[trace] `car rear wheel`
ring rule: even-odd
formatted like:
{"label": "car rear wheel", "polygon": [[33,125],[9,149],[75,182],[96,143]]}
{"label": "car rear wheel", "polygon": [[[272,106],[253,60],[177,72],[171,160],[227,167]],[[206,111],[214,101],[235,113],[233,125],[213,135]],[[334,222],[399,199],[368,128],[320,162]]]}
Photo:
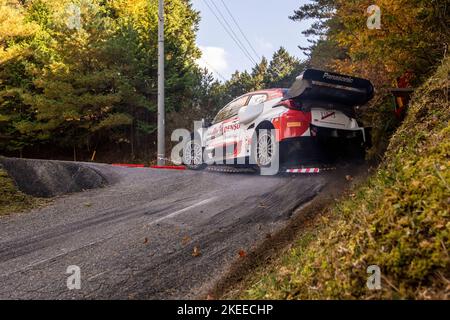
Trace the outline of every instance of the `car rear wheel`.
{"label": "car rear wheel", "polygon": [[265,168],[272,167],[275,161],[279,161],[279,146],[276,142],[275,132],[271,128],[267,128],[257,130],[257,136],[255,150],[255,161],[258,167]]}

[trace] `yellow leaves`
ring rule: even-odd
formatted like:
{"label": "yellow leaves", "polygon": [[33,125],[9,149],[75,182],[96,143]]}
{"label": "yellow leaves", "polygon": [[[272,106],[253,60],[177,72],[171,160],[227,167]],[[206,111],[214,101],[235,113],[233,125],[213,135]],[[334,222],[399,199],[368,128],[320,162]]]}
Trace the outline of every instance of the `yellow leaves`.
{"label": "yellow leaves", "polygon": [[24,54],[27,50],[28,49],[18,46],[14,46],[9,48],[5,50],[4,48],[0,46],[0,64],[6,63],[6,62],[14,59],[20,56],[24,55]]}
{"label": "yellow leaves", "polygon": [[432,247],[432,243],[427,240],[424,240],[420,242],[419,247],[423,249],[431,248]]}
{"label": "yellow leaves", "polygon": [[326,225],[329,223],[329,217],[325,216],[321,216],[321,218],[320,218],[323,224]]}
{"label": "yellow leaves", "polygon": [[10,1],[4,0],[0,0],[0,46],[3,40],[15,37],[25,37],[33,35],[39,28],[37,24],[29,22],[25,22],[22,7],[19,5],[15,5]]}
{"label": "yellow leaves", "polygon": [[193,257],[197,257],[201,256],[201,254],[200,250],[198,246],[195,246],[193,249],[192,255]]}
{"label": "yellow leaves", "polygon": [[415,180],[411,182],[411,184],[414,188],[418,188],[421,184],[421,182],[417,180]]}
{"label": "yellow leaves", "polygon": [[[442,28],[439,24],[437,17],[433,19],[433,15],[439,16],[436,12],[438,7],[426,2],[419,3],[410,0],[400,1],[380,0],[375,3],[368,1],[338,1],[335,18],[343,27],[332,31],[333,39],[349,52],[350,64],[362,72],[370,73],[381,71],[387,79],[394,80],[405,71],[405,65],[411,68],[418,67],[419,56],[428,56],[432,59],[437,58],[432,55],[441,55],[434,49],[443,45],[439,31],[430,31]],[[381,29],[369,29],[366,24],[368,16],[366,9],[374,3],[381,8]],[[345,71],[342,65],[338,67],[341,71]],[[435,28],[430,26],[435,23]]]}
{"label": "yellow leaves", "polygon": [[182,241],[182,245],[187,245],[192,240],[191,237],[187,236],[183,237]]}

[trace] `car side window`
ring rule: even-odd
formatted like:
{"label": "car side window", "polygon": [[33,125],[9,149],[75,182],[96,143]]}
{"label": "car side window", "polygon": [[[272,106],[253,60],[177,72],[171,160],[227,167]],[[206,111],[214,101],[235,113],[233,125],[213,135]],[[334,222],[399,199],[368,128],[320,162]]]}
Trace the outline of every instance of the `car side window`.
{"label": "car side window", "polygon": [[228,104],[227,106],[220,110],[216,116],[213,121],[213,124],[216,124],[225,120],[226,119],[226,115],[228,112]]}
{"label": "car side window", "polygon": [[233,101],[223,108],[217,115],[214,120],[214,123],[218,123],[231,118],[237,115],[240,108],[242,108],[246,103],[248,99],[248,96],[243,96]]}
{"label": "car side window", "polygon": [[254,94],[250,99],[248,103],[249,106],[253,105],[257,105],[265,102],[266,100],[267,102],[267,95],[265,94]]}
{"label": "car side window", "polygon": [[244,96],[244,97],[239,98],[229,104],[230,112],[228,116],[228,118],[229,118],[236,116],[238,113],[239,109],[243,107],[246,103],[248,99],[248,96]]}

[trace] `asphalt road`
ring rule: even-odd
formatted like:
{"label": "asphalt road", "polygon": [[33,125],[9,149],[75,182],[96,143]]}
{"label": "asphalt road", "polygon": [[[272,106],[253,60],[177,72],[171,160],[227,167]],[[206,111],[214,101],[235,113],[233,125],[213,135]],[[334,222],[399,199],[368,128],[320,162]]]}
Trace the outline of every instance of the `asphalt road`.
{"label": "asphalt road", "polygon": [[[115,184],[102,188],[58,197],[47,207],[0,218],[0,299],[164,299],[193,298],[206,293],[234,261],[240,259],[239,251],[248,252],[271,233],[285,225],[295,208],[308,201],[321,191],[327,183],[327,175],[307,176],[303,175],[267,177],[249,174],[230,174],[205,171],[200,172],[119,168],[90,164],[96,170],[114,178]],[[81,290],[68,290],[67,285],[67,268],[72,265],[79,266],[81,273]]]}

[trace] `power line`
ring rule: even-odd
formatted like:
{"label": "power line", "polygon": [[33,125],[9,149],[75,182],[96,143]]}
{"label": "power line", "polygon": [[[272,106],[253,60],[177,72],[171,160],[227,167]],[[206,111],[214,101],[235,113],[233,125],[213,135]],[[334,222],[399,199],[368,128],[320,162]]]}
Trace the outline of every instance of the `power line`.
{"label": "power line", "polygon": [[204,1],[208,8],[213,14],[222,27],[227,33],[230,37],[236,44],[243,53],[250,61],[252,64],[256,64],[256,63],[251,56],[251,55],[248,54],[240,44],[238,40],[237,41],[231,32],[230,32],[216,13],[212,8],[208,2],[208,0],[204,0]]}
{"label": "power line", "polygon": [[[246,41],[248,45],[256,56],[259,62],[260,59],[261,61],[261,58],[258,53],[253,46],[246,35],[245,34],[239,24],[230,10],[224,1],[225,0],[220,0],[228,13],[239,30],[241,34]],[[282,74],[282,73],[277,67],[273,66],[272,67],[277,73]]]}
{"label": "power line", "polygon": [[[235,37],[232,32],[233,32],[232,29],[230,33],[230,31],[222,21],[217,14],[213,9],[207,0],[204,0],[204,1],[208,8],[213,14],[222,27],[226,32],[239,48],[245,56],[249,59],[252,64],[255,63],[252,57],[246,51]],[[221,14],[220,10],[219,13],[220,14]],[[227,23],[226,19],[225,22],[226,23]],[[212,2],[213,4],[215,3],[213,2]]]}
{"label": "power line", "polygon": [[[211,0],[211,2],[223,20],[223,23],[217,14],[213,9],[207,0],[204,1],[208,8],[213,14],[222,27],[236,44],[242,52],[250,61],[252,63],[256,66],[259,64],[253,59],[252,54],[248,51],[246,47],[241,41],[236,33],[231,26],[227,19],[222,13],[220,9],[214,2],[214,0]],[[248,45],[256,56],[258,61],[261,59],[259,55],[245,34],[234,16],[228,7],[223,0],[221,0],[222,3],[243,37],[246,41]],[[273,70],[279,75],[284,74],[276,66],[272,66]],[[224,79],[226,79],[216,71],[207,63],[211,68],[216,73]]]}
{"label": "power line", "polygon": [[222,3],[228,13],[232,19],[234,23],[237,27],[241,34],[244,38],[251,49],[258,59],[259,60],[261,60],[261,58],[243,31],[234,16],[231,12],[226,4],[223,0],[221,0]]}
{"label": "power line", "polygon": [[223,20],[231,31],[234,36],[245,51],[246,52],[248,56],[250,56],[254,64],[257,64],[251,53],[248,51],[246,47],[242,42],[239,37],[235,32],[233,28],[228,21],[228,19],[223,15],[221,10],[216,4],[213,0],[211,0],[211,2],[216,9]]}
{"label": "power line", "polygon": [[227,80],[224,76],[208,63],[204,58],[203,61],[214,73],[215,73],[220,77],[226,82]]}

